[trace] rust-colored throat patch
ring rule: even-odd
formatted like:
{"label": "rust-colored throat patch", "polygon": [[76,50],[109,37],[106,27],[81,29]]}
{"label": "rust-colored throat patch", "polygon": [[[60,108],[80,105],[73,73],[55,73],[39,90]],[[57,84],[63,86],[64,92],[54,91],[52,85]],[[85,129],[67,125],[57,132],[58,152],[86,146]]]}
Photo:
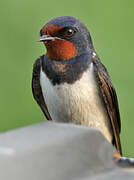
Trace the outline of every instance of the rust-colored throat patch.
{"label": "rust-colored throat patch", "polygon": [[46,41],[44,43],[45,45],[47,50],[47,54],[51,59],[60,60],[67,60],[71,58],[74,58],[77,54],[77,52],[74,44],[71,42],[67,40],[66,40],[54,39],[56,40],[52,40]]}

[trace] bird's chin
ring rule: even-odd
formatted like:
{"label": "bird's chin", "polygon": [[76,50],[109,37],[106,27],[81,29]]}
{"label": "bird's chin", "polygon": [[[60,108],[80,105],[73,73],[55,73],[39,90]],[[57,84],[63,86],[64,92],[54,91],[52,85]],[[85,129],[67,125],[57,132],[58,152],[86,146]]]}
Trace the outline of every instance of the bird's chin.
{"label": "bird's chin", "polygon": [[[46,46],[50,46],[52,48],[54,48],[52,47],[58,43],[58,41],[65,41],[65,40],[58,38],[51,38],[53,39],[44,40],[43,42],[46,48],[48,47]],[[59,43],[60,45],[60,42]]]}

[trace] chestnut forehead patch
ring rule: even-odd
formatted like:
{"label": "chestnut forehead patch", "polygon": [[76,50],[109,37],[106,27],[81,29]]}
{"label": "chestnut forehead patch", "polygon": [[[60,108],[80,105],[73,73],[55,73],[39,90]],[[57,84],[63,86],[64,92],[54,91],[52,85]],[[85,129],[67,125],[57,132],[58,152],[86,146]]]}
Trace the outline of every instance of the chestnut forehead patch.
{"label": "chestnut forehead patch", "polygon": [[65,27],[55,25],[53,24],[47,24],[41,29],[40,34],[41,35],[45,34],[46,35],[54,35],[60,30],[64,28]]}

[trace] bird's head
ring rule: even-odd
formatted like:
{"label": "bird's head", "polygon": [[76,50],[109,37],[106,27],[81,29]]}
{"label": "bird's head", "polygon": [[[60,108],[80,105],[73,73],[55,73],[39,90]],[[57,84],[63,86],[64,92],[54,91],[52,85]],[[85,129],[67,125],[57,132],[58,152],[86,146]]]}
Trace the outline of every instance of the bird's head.
{"label": "bird's head", "polygon": [[67,60],[73,58],[82,54],[86,52],[89,48],[91,44],[92,44],[90,35],[87,29],[83,23],[82,23],[77,19],[73,17],[69,16],[60,16],[62,17],[58,17],[51,20],[46,24],[43,27],[40,31],[40,37],[39,41],[43,42],[47,50],[47,53],[48,57],[54,60]]}

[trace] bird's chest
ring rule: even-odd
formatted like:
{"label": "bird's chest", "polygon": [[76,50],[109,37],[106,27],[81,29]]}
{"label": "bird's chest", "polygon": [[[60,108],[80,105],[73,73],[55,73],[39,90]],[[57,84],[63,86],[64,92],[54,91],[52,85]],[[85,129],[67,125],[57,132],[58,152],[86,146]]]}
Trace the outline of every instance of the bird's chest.
{"label": "bird's chest", "polygon": [[52,119],[53,120],[59,122],[69,122],[77,124],[81,124],[87,126],[88,126],[99,129],[106,137],[111,143],[112,138],[111,125],[105,108],[102,100],[99,94],[99,92],[95,78],[93,69],[93,65],[91,64],[89,69],[85,72],[83,74],[81,78],[72,84],[65,83],[58,85],[52,85],[51,81],[50,81],[42,70],[41,69],[40,78],[40,82],[42,90],[43,95],[49,112]]}
{"label": "bird's chest", "polygon": [[65,83],[58,85],[53,85],[44,73],[42,70],[40,76],[40,81],[44,98],[50,114],[52,118],[52,120],[56,121],[67,122],[72,122],[78,124],[83,124],[88,126],[95,127],[100,126],[106,122],[107,116],[104,108],[98,93],[98,90],[93,71],[93,65],[91,64],[89,69],[85,72],[83,74],[81,78],[72,84]]}

